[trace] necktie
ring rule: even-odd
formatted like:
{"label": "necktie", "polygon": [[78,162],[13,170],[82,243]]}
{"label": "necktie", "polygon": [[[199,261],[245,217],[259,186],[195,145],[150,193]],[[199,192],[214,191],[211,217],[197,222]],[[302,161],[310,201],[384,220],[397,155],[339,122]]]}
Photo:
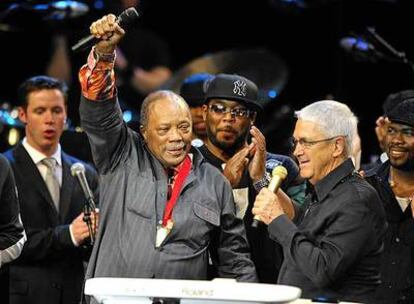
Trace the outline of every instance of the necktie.
{"label": "necktie", "polygon": [[46,184],[53,201],[57,211],[59,211],[60,190],[60,186],[55,173],[56,164],[57,164],[56,160],[52,158],[46,158],[42,160],[42,163],[47,167],[47,171],[45,179]]}

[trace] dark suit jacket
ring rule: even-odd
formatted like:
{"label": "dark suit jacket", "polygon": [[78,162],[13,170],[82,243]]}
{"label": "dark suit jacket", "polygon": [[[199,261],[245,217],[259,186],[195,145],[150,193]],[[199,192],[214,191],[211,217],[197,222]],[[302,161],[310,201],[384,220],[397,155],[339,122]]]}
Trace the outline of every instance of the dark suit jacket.
{"label": "dark suit jacket", "polygon": [[9,294],[8,285],[8,266],[2,252],[4,250],[12,247],[16,248],[16,244],[24,239],[24,231],[23,226],[19,218],[19,207],[14,176],[12,170],[8,162],[4,156],[0,154],[0,255],[2,255],[0,263],[0,303],[8,303],[8,292]]}
{"label": "dark suit jacket", "polygon": [[[79,303],[80,299],[84,275],[83,261],[87,259],[89,250],[82,246],[78,248],[73,245],[69,230],[69,225],[83,210],[85,199],[79,184],[71,174],[70,166],[78,160],[62,152],[62,184],[60,198],[60,211],[57,213],[46,185],[33,161],[21,143],[15,149],[7,151],[5,155],[9,160],[14,172],[20,200],[22,221],[28,238],[20,258],[10,265],[10,304],[17,304],[27,303],[34,304],[60,304]],[[97,190],[97,174],[90,166],[85,165],[87,178],[92,190]]]}

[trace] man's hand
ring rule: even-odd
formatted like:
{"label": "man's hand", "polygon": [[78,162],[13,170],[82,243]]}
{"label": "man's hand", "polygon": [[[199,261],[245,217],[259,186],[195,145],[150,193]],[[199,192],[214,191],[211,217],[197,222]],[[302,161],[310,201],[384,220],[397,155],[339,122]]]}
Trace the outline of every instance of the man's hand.
{"label": "man's hand", "polygon": [[254,183],[262,179],[265,173],[266,153],[266,141],[264,136],[256,126],[252,126],[250,133],[252,136],[252,141],[253,147],[251,150],[251,155],[252,157],[248,166],[249,174],[253,182]]}
{"label": "man's hand", "polygon": [[259,193],[256,198],[252,211],[253,214],[259,216],[260,220],[267,225],[271,223],[274,219],[281,215],[285,213],[279,201],[279,197],[267,188],[263,188]]}
{"label": "man's hand", "polygon": [[[85,223],[83,219],[84,218],[84,214],[82,211],[82,213],[78,215],[79,216],[75,218],[71,224],[71,229],[75,242],[79,245],[80,245],[90,236],[88,227],[86,223]],[[99,220],[99,213],[97,212],[92,212],[91,215],[92,227],[94,230],[94,234],[95,234],[98,226]]]}
{"label": "man's hand", "polygon": [[112,54],[116,47],[116,46],[124,35],[125,31],[120,27],[116,21],[116,16],[112,14],[109,14],[94,22],[90,27],[90,33],[100,41],[96,45],[96,52],[103,54]]}
{"label": "man's hand", "polygon": [[387,147],[386,146],[386,140],[387,130],[389,122],[384,116],[380,116],[376,121],[376,124],[375,131],[380,147],[381,148],[383,152],[385,152]]}
{"label": "man's hand", "polygon": [[239,183],[242,177],[244,171],[249,161],[248,157],[253,146],[252,144],[245,147],[239,151],[228,160],[225,167],[223,172],[224,176],[228,179],[232,187],[232,188],[236,187]]}

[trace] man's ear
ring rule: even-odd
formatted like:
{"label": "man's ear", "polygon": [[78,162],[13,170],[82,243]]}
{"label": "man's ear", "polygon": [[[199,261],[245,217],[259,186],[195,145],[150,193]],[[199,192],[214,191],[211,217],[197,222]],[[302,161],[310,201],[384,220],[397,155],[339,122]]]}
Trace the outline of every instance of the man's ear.
{"label": "man's ear", "polygon": [[140,127],[140,132],[143,137],[145,142],[147,141],[147,130],[142,124]]}
{"label": "man's ear", "polygon": [[18,110],[18,116],[21,122],[22,121],[25,125],[27,122],[27,116],[26,109],[22,108],[24,107],[19,107]]}
{"label": "man's ear", "polygon": [[346,149],[345,145],[346,145],[345,141],[345,137],[341,136],[338,136],[335,140],[334,145],[333,157],[338,157],[342,155],[345,155],[345,151]]}
{"label": "man's ear", "polygon": [[202,112],[203,120],[206,121],[207,112],[208,110],[208,105],[204,104],[202,107]]}

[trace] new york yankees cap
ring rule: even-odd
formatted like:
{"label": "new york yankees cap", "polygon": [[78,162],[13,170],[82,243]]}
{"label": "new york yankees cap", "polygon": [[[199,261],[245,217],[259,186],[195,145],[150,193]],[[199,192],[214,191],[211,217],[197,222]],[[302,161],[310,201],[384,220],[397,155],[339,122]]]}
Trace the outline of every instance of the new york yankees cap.
{"label": "new york yankees cap", "polygon": [[205,103],[212,99],[224,99],[241,102],[248,108],[255,111],[258,111],[262,109],[261,105],[258,102],[258,89],[255,83],[248,79],[244,77],[234,74],[217,74],[209,83],[206,91],[205,98]]}

